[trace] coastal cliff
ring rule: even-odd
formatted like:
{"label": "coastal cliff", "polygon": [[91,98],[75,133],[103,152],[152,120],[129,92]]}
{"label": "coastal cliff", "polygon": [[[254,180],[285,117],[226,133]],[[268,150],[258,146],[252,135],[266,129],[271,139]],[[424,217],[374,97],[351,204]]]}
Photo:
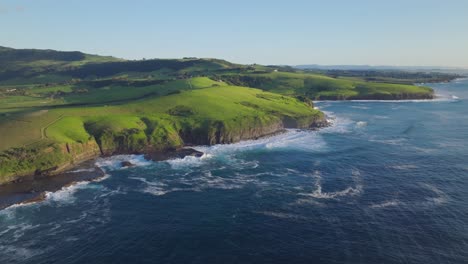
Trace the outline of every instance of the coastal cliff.
{"label": "coastal cliff", "polygon": [[155,123],[146,118],[141,118],[146,125],[143,129],[131,128],[126,128],[119,131],[113,131],[107,130],[101,131],[88,128],[88,132],[92,132],[87,142],[61,143],[54,143],[44,144],[33,149],[29,148],[16,148],[3,152],[0,158],[0,184],[5,184],[20,181],[27,178],[42,177],[60,173],[82,162],[102,156],[122,154],[145,154],[149,157],[165,155],[164,153],[173,151],[187,146],[198,145],[228,144],[250,139],[255,139],[281,132],[288,128],[313,129],[326,126],[327,122],[324,115],[320,114],[300,117],[282,116],[284,117],[272,116],[266,119],[257,118],[227,122],[221,120],[200,122],[198,126],[191,127],[184,123],[160,124]]}

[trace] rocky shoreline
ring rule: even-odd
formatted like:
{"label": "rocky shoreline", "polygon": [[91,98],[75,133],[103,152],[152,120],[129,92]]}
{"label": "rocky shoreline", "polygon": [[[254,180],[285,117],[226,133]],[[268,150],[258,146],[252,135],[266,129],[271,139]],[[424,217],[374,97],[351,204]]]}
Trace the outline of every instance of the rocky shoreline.
{"label": "rocky shoreline", "polygon": [[180,158],[189,155],[202,155],[193,151],[188,151],[187,147],[198,145],[207,145],[235,143],[244,140],[256,139],[281,132],[288,128],[309,129],[315,129],[328,125],[324,116],[304,116],[306,117],[294,118],[284,117],[267,123],[258,122],[250,126],[242,125],[230,129],[220,122],[213,122],[203,129],[181,130],[167,137],[176,138],[179,145],[171,146],[162,141],[153,143],[149,139],[144,143],[134,140],[133,136],[135,131],[123,131],[123,133],[110,136],[103,135],[92,137],[86,142],[80,142],[57,144],[51,145],[33,153],[25,153],[12,154],[12,158],[35,163],[39,160],[47,165],[18,173],[4,176],[0,181],[0,185],[16,184],[22,181],[61,174],[84,162],[100,157],[104,157],[116,155],[135,154],[145,155],[149,159],[159,161],[174,158]]}
{"label": "rocky shoreline", "polygon": [[[37,171],[33,174],[17,177],[15,180],[0,184],[0,210],[13,205],[19,205],[33,203],[42,201],[46,199],[49,192],[55,192],[80,182],[91,182],[101,179],[106,176],[105,172],[94,164],[96,159],[100,157],[110,157],[116,155],[122,155],[135,154],[144,155],[145,159],[155,161],[161,161],[173,159],[181,159],[188,156],[201,157],[204,153],[191,148],[194,144],[188,144],[184,147],[175,149],[169,149],[162,151],[134,152],[119,152],[103,155],[95,150],[83,153],[79,154],[79,159],[59,167],[55,167],[49,170],[43,171]],[[230,141],[229,140],[223,141],[219,138],[212,144],[204,144],[206,145],[234,143],[244,140],[253,140],[286,132],[286,128],[294,128],[297,124],[284,122],[273,130],[266,130],[269,132],[262,135],[255,133],[250,137],[240,137]],[[305,129],[315,130],[331,125],[324,117],[323,120],[315,120]],[[136,165],[127,160],[121,162],[121,167],[132,167]]]}
{"label": "rocky shoreline", "polygon": [[0,210],[15,205],[21,205],[39,202],[45,200],[47,197],[47,193],[52,193],[80,182],[85,182],[98,181],[107,175],[98,167],[94,165],[94,160],[90,160],[77,165],[74,169],[52,176],[39,176],[23,177],[14,183],[0,185]]}

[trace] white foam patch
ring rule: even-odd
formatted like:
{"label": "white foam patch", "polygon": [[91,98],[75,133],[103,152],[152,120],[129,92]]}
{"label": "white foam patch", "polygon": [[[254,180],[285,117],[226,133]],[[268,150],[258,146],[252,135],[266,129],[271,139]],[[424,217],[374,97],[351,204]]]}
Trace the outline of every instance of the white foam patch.
{"label": "white foam patch", "polygon": [[93,168],[89,168],[87,169],[79,169],[70,171],[68,172],[73,173],[88,172],[93,172],[96,170]]}
{"label": "white foam patch", "polygon": [[411,146],[411,150],[412,149],[416,151],[429,154],[429,153],[433,153],[438,151],[437,149],[427,148],[418,147],[414,146]]}
{"label": "white foam patch", "polygon": [[358,106],[351,106],[351,108],[360,109],[364,110],[371,109],[369,107],[360,105],[356,105]]}
{"label": "white foam patch", "polygon": [[389,117],[387,116],[378,115],[374,115],[373,118],[378,119],[389,119]]}
{"label": "white foam patch", "polygon": [[152,194],[157,196],[164,195],[170,192],[167,189],[167,184],[166,184],[159,182],[152,182],[142,177],[129,177],[129,179],[132,179],[140,181],[146,184],[148,186],[143,189],[143,192]]}
{"label": "white foam patch", "polygon": [[428,184],[422,184],[422,186],[436,194],[436,197],[430,197],[426,198],[426,201],[421,204],[425,205],[429,205],[427,206],[434,205],[440,205],[444,204],[448,201],[449,197],[442,191],[436,187],[432,185]]}
{"label": "white foam patch", "polygon": [[0,216],[2,216],[8,219],[11,219],[15,217],[16,209],[33,206],[36,203],[21,203],[19,204],[14,204],[7,207],[1,210],[0,211]]}
{"label": "white foam patch", "polygon": [[97,162],[94,164],[102,169],[114,170],[123,169],[123,168],[120,163],[127,161],[134,165],[135,166],[147,166],[153,163],[153,162],[145,159],[143,155],[115,155],[117,156],[113,156],[104,158],[99,158],[95,161]]}
{"label": "white foam patch", "polygon": [[420,168],[416,165],[412,164],[403,164],[399,165],[393,165],[388,167],[399,170],[408,170]]}
{"label": "white foam patch", "polygon": [[248,150],[265,149],[265,150],[286,148],[291,149],[314,151],[320,150],[325,147],[325,143],[319,134],[315,131],[303,130],[289,129],[284,133],[269,137],[262,138],[257,140],[248,140],[230,144],[222,144],[211,146],[204,146],[196,147],[196,149],[205,153],[213,156],[239,152]]}
{"label": "white foam patch", "polygon": [[458,78],[454,80],[451,82],[458,83],[462,83],[468,81],[468,78]]}
{"label": "white foam patch", "polygon": [[209,170],[206,170],[199,173],[188,173],[169,179],[165,178],[156,180],[157,179],[149,179],[141,177],[132,177],[128,178],[144,183],[143,187],[137,187],[139,192],[149,193],[158,196],[166,195],[166,194],[174,192],[187,191],[197,192],[209,189],[220,189],[224,190],[239,189],[251,184],[259,186],[266,185],[270,185],[270,183],[261,181],[260,177],[271,174],[267,173],[255,173],[251,174],[235,173],[224,177],[215,175]]}
{"label": "white foam patch", "polygon": [[101,182],[106,180],[110,178],[112,176],[109,174],[105,174],[101,177],[99,177],[91,180],[91,182]]}
{"label": "white foam patch", "polygon": [[350,127],[355,123],[351,120],[347,118],[339,116],[336,116],[333,112],[325,111],[321,111],[324,112],[327,117],[327,120],[331,125],[327,127],[321,129],[316,133],[339,133],[341,134],[350,132]]}
{"label": "white foam patch", "polygon": [[95,188],[100,189],[104,188],[100,185],[89,185],[89,183],[96,182],[101,182],[111,177],[108,173],[103,176],[89,181],[82,181],[74,183],[72,185],[64,187],[57,191],[53,192],[45,192],[45,199],[36,202],[26,203],[20,203],[11,205],[1,210],[0,211],[0,216],[5,216],[8,218],[14,218],[16,209],[23,208],[31,207],[35,206],[39,204],[69,204],[74,202],[75,200],[74,194],[80,189]]}
{"label": "white foam patch", "polygon": [[295,130],[297,131],[292,131],[282,137],[276,138],[278,139],[273,139],[265,144],[265,148],[270,149],[295,149],[305,151],[310,151],[314,152],[316,151],[320,151],[326,148],[326,144],[322,137],[316,132],[309,131]]}
{"label": "white foam patch", "polygon": [[370,208],[378,209],[382,208],[393,207],[399,206],[403,204],[401,201],[397,200],[392,200],[388,201],[383,201],[385,202],[370,205]]}
{"label": "white foam patch", "polygon": [[173,169],[179,169],[189,167],[198,167],[202,165],[204,161],[211,159],[213,155],[208,153],[204,153],[201,157],[187,156],[183,158],[179,158],[167,160],[165,162],[169,163]]}
{"label": "white foam patch", "polygon": [[407,202],[396,199],[394,199],[375,204],[371,204],[369,207],[373,209],[381,209],[391,207],[402,207],[409,208],[413,210],[418,209],[424,209],[442,205],[448,202],[449,196],[442,191],[436,187],[432,185],[428,184],[421,184],[422,187],[433,192],[436,195],[433,197],[427,197],[422,200],[411,202]]}
{"label": "white foam patch", "polygon": [[375,142],[384,144],[389,145],[405,145],[405,143],[407,139],[403,138],[391,139],[375,139],[375,137],[372,137],[368,140],[371,142]]}
{"label": "white foam patch", "polygon": [[89,181],[82,181],[66,187],[64,187],[60,190],[55,192],[46,192],[46,198],[45,202],[51,202],[57,204],[68,204],[72,203],[76,200],[75,199],[74,195],[78,190],[86,188],[89,183]]}
{"label": "white foam patch", "polygon": [[368,125],[368,123],[364,121],[358,121],[357,123],[356,121],[356,126],[360,128],[364,127]]}
{"label": "white foam patch", "polygon": [[[167,160],[166,162],[170,164],[172,168],[177,169],[192,167],[198,167],[215,157],[218,158],[226,158],[240,166],[256,168],[259,165],[257,161],[243,161],[233,157],[237,153],[252,150],[264,150],[289,149],[313,152],[327,151],[327,145],[323,138],[322,134],[329,133],[348,133],[355,122],[349,119],[335,116],[332,112],[325,112],[328,118],[331,126],[316,131],[293,129],[287,129],[285,133],[253,140],[247,140],[231,144],[219,144],[211,146],[196,146],[195,149],[204,153],[202,157],[187,156],[183,158]],[[113,160],[119,165],[122,159]]]}
{"label": "white foam patch", "polygon": [[325,192],[322,190],[322,186],[321,182],[322,178],[320,172],[316,171],[314,174],[314,178],[316,179],[315,184],[314,182],[315,190],[311,193],[299,193],[300,195],[305,196],[321,199],[334,199],[345,196],[356,196],[361,194],[363,190],[363,186],[361,183],[360,172],[356,170],[352,170],[352,175],[355,186],[351,186],[339,191],[329,192]]}
{"label": "white foam patch", "polygon": [[[73,236],[69,237],[67,234],[70,230],[74,230],[78,227],[81,232],[88,232],[101,226],[107,224],[110,220],[110,203],[108,198],[99,194],[104,194],[113,195],[117,190],[109,190],[104,187],[104,192],[97,192],[91,199],[87,198],[84,202],[87,204],[86,208],[75,213],[64,215],[55,219],[49,219],[35,218],[35,215],[42,212],[39,207],[53,205],[57,202],[61,203],[70,201],[70,196],[78,189],[84,186],[80,183],[76,185],[64,188],[56,194],[49,194],[46,201],[33,204],[12,206],[7,209],[0,211],[0,215],[14,215],[11,219],[0,218],[1,227],[0,234],[0,253],[2,263],[15,263],[22,262],[27,259],[33,259],[38,255],[55,250],[55,246],[44,244],[44,241],[48,241],[60,237],[62,242],[77,240]],[[26,212],[20,208],[28,209]],[[28,210],[33,208],[38,210]],[[99,187],[91,184],[90,186]]]}

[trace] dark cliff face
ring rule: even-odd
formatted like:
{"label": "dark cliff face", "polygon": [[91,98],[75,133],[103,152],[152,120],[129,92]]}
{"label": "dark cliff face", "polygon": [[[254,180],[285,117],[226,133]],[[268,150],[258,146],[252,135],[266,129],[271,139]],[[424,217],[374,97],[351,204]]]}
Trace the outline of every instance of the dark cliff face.
{"label": "dark cliff face", "polygon": [[253,139],[279,132],[284,129],[283,125],[281,121],[273,122],[269,124],[261,124],[250,126],[240,127],[233,129],[229,129],[226,124],[220,121],[214,121],[209,125],[201,128],[180,130],[180,135],[185,144],[196,145],[206,145],[223,144],[234,143],[242,140]]}
{"label": "dark cliff face", "polygon": [[0,169],[1,175],[0,180],[0,184],[16,181],[28,176],[44,176],[58,173],[81,162],[98,157],[101,153],[98,145],[94,139],[90,139],[87,143],[69,143],[57,144],[55,143],[47,144],[39,148],[30,149],[26,148],[17,148],[3,153],[0,157]]}
{"label": "dark cliff face", "polygon": [[259,120],[253,122],[249,125],[243,126],[240,125],[234,128],[231,128],[226,124],[220,121],[214,121],[207,126],[195,129],[190,128],[180,131],[179,133],[185,144],[196,145],[203,145],[226,144],[238,142],[243,140],[256,139],[265,136],[271,135],[282,131],[287,128],[297,128],[304,129],[322,127],[326,125],[326,119],[322,116],[312,116],[300,118],[296,118],[285,116],[285,117],[272,120],[267,122]]}
{"label": "dark cliff face", "polygon": [[171,155],[164,155],[188,145],[209,145],[234,143],[243,140],[255,139],[280,132],[287,128],[300,128],[305,129],[322,127],[328,125],[323,115],[297,118],[285,116],[281,118],[273,117],[267,120],[256,119],[245,122],[240,121],[228,124],[221,121],[208,121],[197,127],[189,126],[163,130],[157,129],[153,130],[129,129],[118,132],[105,132],[90,138],[88,142],[82,143],[70,143],[56,144],[34,152],[20,149],[5,161],[7,166],[13,169],[8,172],[4,172],[0,180],[0,184],[13,182],[27,176],[45,176],[60,173],[81,162],[101,156],[105,156],[117,154],[150,154],[147,156],[164,157],[171,157]]}

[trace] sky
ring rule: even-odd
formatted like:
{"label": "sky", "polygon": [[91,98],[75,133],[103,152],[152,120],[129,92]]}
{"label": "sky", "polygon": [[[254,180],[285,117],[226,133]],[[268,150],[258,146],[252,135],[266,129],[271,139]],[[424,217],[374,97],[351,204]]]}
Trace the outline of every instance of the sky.
{"label": "sky", "polygon": [[220,58],[239,63],[282,64],[292,65],[307,64],[338,65],[371,65],[468,67],[468,0],[328,0],[290,0],[286,1],[274,0],[229,0],[165,0],[65,0],[0,0],[0,46],[27,48],[66,50],[77,50],[92,54],[109,55],[128,59],[198,57]]}

